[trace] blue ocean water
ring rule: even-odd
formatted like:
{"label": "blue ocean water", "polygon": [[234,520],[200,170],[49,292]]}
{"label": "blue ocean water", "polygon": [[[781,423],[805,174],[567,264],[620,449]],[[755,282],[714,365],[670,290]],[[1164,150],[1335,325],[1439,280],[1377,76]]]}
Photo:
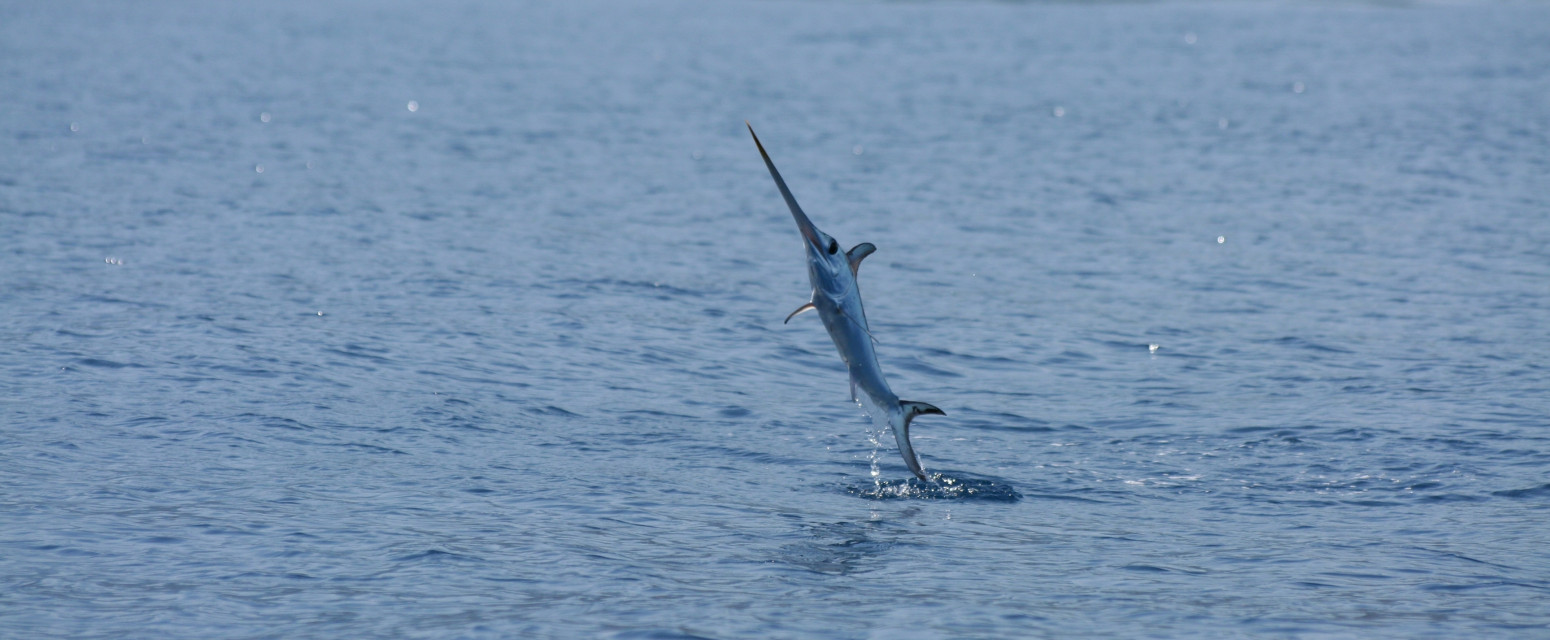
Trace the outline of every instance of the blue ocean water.
{"label": "blue ocean water", "polygon": [[[1550,8],[1543,4],[578,2],[6,3],[0,9],[0,638],[601,637],[1543,637],[1550,622],[1550,181]],[[884,370],[898,395],[945,409],[915,423],[914,444],[941,485],[914,482],[887,439],[875,447],[830,341],[812,315],[780,322],[809,296],[798,235],[745,130],[751,120],[810,216],[844,244],[876,243],[860,275]]]}

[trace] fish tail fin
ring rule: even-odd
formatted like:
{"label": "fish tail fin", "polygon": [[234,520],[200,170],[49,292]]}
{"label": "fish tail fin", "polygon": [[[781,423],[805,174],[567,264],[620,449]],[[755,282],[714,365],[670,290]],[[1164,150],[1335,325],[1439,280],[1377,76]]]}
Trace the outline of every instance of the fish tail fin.
{"label": "fish tail fin", "polygon": [[909,426],[915,417],[921,415],[946,415],[939,407],[925,403],[899,400],[900,418],[892,425],[900,452],[911,472],[923,481],[928,479],[909,441]]}
{"label": "fish tail fin", "polygon": [[945,412],[933,405],[927,403],[901,400],[899,404],[905,415],[905,424],[907,425],[915,416],[928,414],[933,415],[945,415]]}

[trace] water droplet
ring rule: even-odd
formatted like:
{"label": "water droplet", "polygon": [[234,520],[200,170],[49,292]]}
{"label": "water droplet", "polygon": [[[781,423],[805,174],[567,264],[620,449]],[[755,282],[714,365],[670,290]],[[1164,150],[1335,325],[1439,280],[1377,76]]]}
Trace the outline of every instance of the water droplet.
{"label": "water droplet", "polygon": [[1187,32],[1184,37],[1184,42],[1188,45],[1192,45],[1196,44],[1197,40],[1196,34],[1192,32]]}
{"label": "water droplet", "polygon": [[1060,118],[1065,115],[1066,111],[1062,106],[1056,106],[1053,110],[1054,117]]}
{"label": "water droplet", "polygon": [[417,112],[419,108],[419,102],[412,100],[407,103],[407,107],[408,111],[413,112]]}
{"label": "water droplet", "polygon": [[1225,243],[1225,236],[1218,236],[1216,240],[1218,244],[1222,244]]}
{"label": "water droplet", "polygon": [[259,120],[264,123],[269,123],[271,120],[271,114],[268,112],[261,112]]}
{"label": "water droplet", "polygon": [[1300,82],[1294,82],[1292,86],[1292,92],[1299,94],[1304,93],[1305,87],[1304,83]]}
{"label": "water droplet", "polygon": [[853,155],[859,156],[863,154],[865,150],[862,145],[855,145],[852,150]]}

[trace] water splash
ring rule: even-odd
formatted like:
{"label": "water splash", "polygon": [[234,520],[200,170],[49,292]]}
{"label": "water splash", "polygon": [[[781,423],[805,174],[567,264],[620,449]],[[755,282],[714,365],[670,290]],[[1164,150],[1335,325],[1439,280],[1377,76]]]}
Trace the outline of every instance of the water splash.
{"label": "water splash", "polygon": [[932,500],[968,500],[1011,503],[1019,501],[1022,496],[1012,485],[1000,479],[951,476],[941,473],[929,474],[927,482],[913,477],[901,480],[884,480],[875,478],[868,482],[855,483],[845,487],[846,492],[863,498],[875,500],[913,499]]}
{"label": "water splash", "polygon": [[879,405],[865,394],[855,394],[855,402],[871,420],[871,425],[866,432],[872,448],[868,456],[870,467],[870,476],[880,491],[882,484],[880,463],[886,443],[891,443],[892,427],[889,422],[889,413],[887,409]]}

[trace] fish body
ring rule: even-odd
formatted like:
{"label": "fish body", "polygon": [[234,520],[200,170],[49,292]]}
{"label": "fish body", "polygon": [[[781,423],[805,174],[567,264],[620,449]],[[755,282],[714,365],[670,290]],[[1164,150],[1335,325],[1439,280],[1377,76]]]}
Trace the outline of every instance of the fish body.
{"label": "fish body", "polygon": [[852,400],[865,403],[870,411],[883,413],[895,436],[900,452],[911,472],[924,481],[928,479],[910,443],[909,428],[914,417],[924,414],[944,414],[939,408],[925,403],[900,400],[886,382],[877,359],[874,340],[867,322],[860,294],[857,277],[861,261],[877,249],[870,243],[862,243],[842,253],[837,241],[817,228],[800,207],[749,124],[749,130],[767,167],[791,213],[803,238],[809,277],[813,291],[811,300],[787,317],[786,321],[806,311],[816,311],[849,372]]}

